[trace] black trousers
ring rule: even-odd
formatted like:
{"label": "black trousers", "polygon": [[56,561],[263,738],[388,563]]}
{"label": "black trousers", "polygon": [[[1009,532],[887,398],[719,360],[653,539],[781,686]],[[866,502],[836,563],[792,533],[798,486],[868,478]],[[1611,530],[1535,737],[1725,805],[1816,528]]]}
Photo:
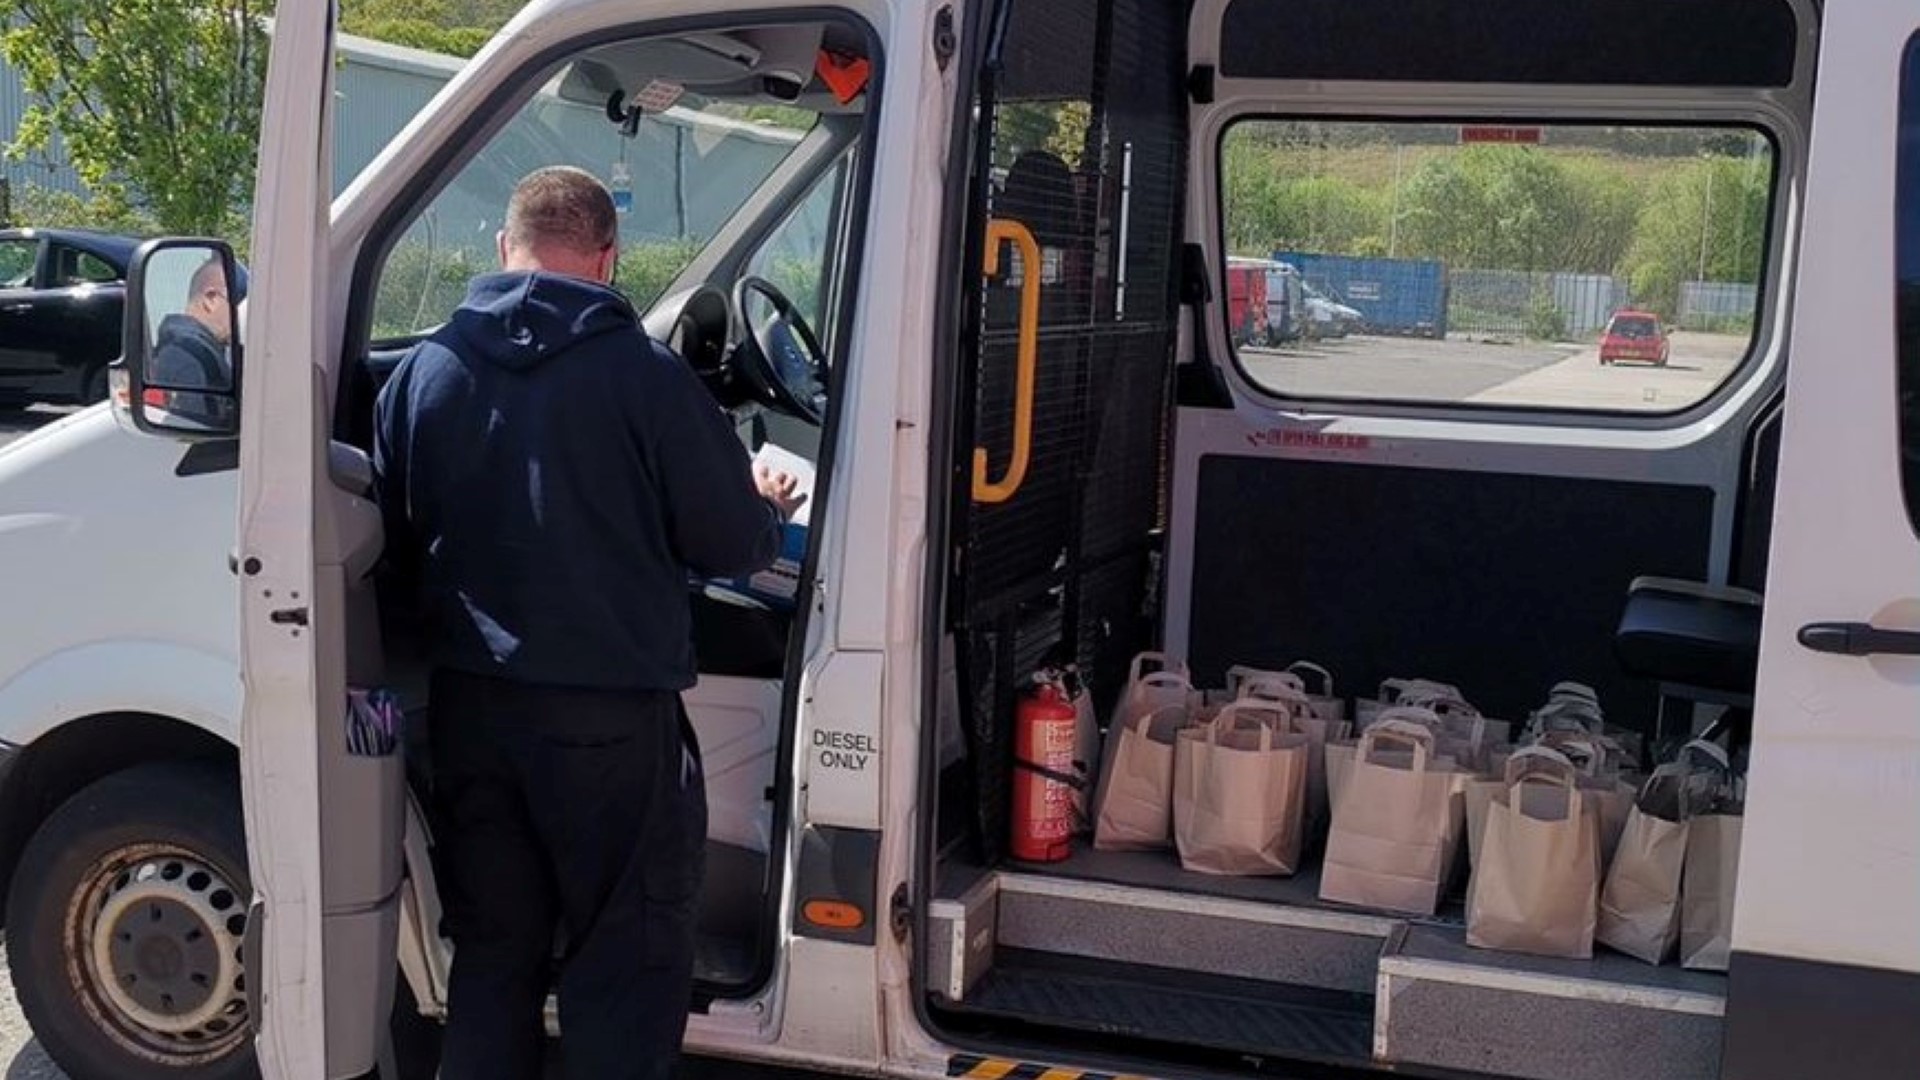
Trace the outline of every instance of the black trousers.
{"label": "black trousers", "polygon": [[440,1080],[538,1080],[545,1043],[543,1008],[552,980],[557,925],[564,935],[557,987],[567,1080],[667,1080],[674,1072],[690,1003],[696,905],[703,870],[707,812],[698,748],[677,693],[605,692],[527,685],[443,671],[431,683],[430,714],[440,889],[455,949]]}

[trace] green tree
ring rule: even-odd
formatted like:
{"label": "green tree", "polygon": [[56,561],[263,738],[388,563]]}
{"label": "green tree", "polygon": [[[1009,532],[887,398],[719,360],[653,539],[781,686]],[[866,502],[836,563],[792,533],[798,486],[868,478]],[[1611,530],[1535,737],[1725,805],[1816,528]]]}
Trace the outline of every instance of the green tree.
{"label": "green tree", "polygon": [[1223,156],[1224,219],[1231,253],[1268,258],[1275,250],[1383,254],[1386,246],[1387,194],[1341,177],[1301,171],[1298,150],[1263,139],[1236,136],[1226,140]]}
{"label": "green tree", "polygon": [[1748,283],[1757,282],[1765,252],[1766,218],[1771,170],[1761,157],[1707,157],[1689,163],[1658,179],[1640,212],[1632,247],[1625,260],[1625,271],[1637,302],[1670,317],[1677,315],[1681,284],[1695,280]]}
{"label": "green tree", "polygon": [[165,231],[236,236],[245,229],[236,209],[250,198],[267,48],[262,20],[271,13],[271,0],[144,0],[110,4],[92,0],[10,0],[13,17],[0,37],[0,52],[18,73],[31,101],[7,150],[13,156],[45,150],[58,135],[79,175],[99,200],[138,209]]}
{"label": "green tree", "polygon": [[447,55],[471,57],[517,9],[517,4],[501,11],[467,0],[343,0],[341,7],[341,30],[350,34]]}
{"label": "green tree", "polygon": [[995,164],[1006,168],[1022,154],[1031,151],[1045,151],[1057,157],[1071,169],[1079,169],[1085,154],[1092,118],[1091,105],[1083,101],[1032,101],[1003,104],[997,112],[995,138]]}

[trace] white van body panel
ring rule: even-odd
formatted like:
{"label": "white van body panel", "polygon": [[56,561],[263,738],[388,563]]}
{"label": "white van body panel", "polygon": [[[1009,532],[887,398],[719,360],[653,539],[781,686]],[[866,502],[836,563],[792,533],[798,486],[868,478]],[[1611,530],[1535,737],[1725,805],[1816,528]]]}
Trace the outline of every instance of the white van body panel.
{"label": "white van body panel", "polygon": [[22,746],[75,719],[115,712],[143,713],[185,721],[231,741],[236,738],[240,698],[235,579],[229,571],[236,491],[233,471],[195,476],[176,475],[185,448],[129,433],[104,405],[80,412],[18,441],[0,453],[0,558],[19,571],[8,580],[8,603],[33,632],[0,636],[0,740]]}
{"label": "white van body panel", "polygon": [[1734,930],[1736,951],[1920,972],[1920,936],[1909,931],[1920,894],[1920,657],[1841,657],[1809,651],[1795,640],[1800,626],[1815,622],[1867,622],[1886,630],[1920,630],[1920,542],[1903,506],[1893,312],[1896,277],[1888,215],[1895,202],[1893,166],[1902,53],[1917,28],[1913,10],[1905,5],[1830,5],[1823,30],[1822,67],[1790,374],[1756,704],[1753,753]]}

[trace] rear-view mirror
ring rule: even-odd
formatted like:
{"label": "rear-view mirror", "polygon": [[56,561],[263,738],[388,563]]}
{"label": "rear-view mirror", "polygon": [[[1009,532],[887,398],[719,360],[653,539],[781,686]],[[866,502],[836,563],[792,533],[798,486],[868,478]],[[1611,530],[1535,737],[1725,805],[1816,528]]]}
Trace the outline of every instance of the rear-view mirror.
{"label": "rear-view mirror", "polygon": [[140,431],[177,438],[223,438],[238,433],[241,356],[238,312],[242,282],[230,247],[218,240],[169,238],[147,242],[136,251],[129,270],[124,333],[124,355],[113,370],[113,399]]}

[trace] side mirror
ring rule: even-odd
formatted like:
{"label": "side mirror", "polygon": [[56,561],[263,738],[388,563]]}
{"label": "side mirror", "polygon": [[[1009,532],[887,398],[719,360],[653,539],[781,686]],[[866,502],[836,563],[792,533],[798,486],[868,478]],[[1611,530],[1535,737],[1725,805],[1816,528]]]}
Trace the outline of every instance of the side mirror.
{"label": "side mirror", "polygon": [[244,297],[230,246],[218,240],[165,238],[146,242],[136,251],[130,265],[126,295],[123,356],[112,369],[113,401],[141,432],[179,439],[231,438],[239,432],[241,358],[238,305]]}

